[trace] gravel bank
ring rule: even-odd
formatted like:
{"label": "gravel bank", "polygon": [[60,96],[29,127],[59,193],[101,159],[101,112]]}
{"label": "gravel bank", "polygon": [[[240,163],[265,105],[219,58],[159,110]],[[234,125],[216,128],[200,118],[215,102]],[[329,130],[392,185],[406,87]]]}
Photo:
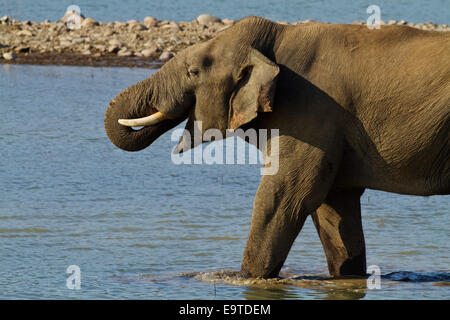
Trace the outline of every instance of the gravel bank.
{"label": "gravel bank", "polygon": [[[219,32],[233,25],[235,21],[227,19],[222,20],[210,15],[202,15],[191,22],[178,22],[162,20],[147,16],[143,21],[112,22],[108,23],[98,22],[91,18],[67,13],[62,19],[56,22],[45,21],[40,23],[36,22],[13,20],[6,16],[0,19],[0,63],[56,65],[119,66],[157,68],[181,50],[196,43],[212,38]],[[392,20],[388,22],[381,22],[381,25],[406,25],[425,30],[450,31],[450,26],[444,25],[437,25],[430,22],[418,24]],[[307,20],[297,22],[292,24],[312,22]],[[356,20],[353,24],[366,24]]]}

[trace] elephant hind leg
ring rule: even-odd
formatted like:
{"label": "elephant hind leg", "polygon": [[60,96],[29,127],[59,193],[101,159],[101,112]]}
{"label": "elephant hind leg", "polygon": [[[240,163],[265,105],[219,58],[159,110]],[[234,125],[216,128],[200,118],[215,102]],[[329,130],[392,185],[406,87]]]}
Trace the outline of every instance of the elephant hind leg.
{"label": "elephant hind leg", "polygon": [[362,276],[366,275],[366,262],[365,243],[361,218],[360,198],[364,190],[362,189],[354,189],[350,190],[331,190],[325,201],[312,215],[312,219],[317,230],[323,246],[327,260],[329,272],[331,276],[340,276],[355,275]]}

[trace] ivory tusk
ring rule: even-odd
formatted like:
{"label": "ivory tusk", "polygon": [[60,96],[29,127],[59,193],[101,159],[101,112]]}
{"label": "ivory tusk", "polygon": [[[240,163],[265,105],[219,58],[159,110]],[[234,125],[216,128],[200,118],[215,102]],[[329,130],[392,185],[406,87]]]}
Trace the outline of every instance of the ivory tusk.
{"label": "ivory tusk", "polygon": [[147,126],[155,125],[155,124],[159,123],[165,119],[166,119],[165,115],[160,112],[156,112],[156,113],[146,117],[135,119],[120,119],[118,120],[119,124],[130,127]]}

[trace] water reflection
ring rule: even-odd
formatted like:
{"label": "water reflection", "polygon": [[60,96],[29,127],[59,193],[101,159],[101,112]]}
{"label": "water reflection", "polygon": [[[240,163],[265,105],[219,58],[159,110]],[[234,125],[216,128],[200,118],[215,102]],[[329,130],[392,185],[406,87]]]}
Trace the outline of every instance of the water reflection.
{"label": "water reflection", "polygon": [[280,288],[271,288],[271,289],[256,287],[246,287],[242,292],[246,300],[280,300],[299,299],[300,297],[291,287],[283,284]]}
{"label": "water reflection", "polygon": [[250,300],[270,299],[279,300],[302,299],[312,299],[335,300],[358,300],[364,298],[366,295],[366,291],[367,287],[364,285],[361,286],[357,285],[353,288],[326,286],[312,286],[309,288],[302,286],[303,290],[299,291],[296,287],[298,287],[295,284],[291,285],[283,285],[279,288],[269,288],[271,289],[256,287],[246,287],[243,292],[245,299]]}

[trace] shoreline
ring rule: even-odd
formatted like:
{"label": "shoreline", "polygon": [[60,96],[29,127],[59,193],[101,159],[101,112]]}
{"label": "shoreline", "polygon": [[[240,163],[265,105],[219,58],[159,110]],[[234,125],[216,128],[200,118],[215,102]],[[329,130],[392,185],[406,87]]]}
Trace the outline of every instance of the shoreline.
{"label": "shoreline", "polygon": [[158,69],[165,63],[156,59],[151,59],[143,57],[134,56],[126,57],[121,57],[114,54],[107,54],[99,56],[93,56],[74,53],[51,53],[34,53],[21,55],[21,54],[16,55],[13,60],[0,59],[0,64],[36,65],[45,66],[79,66],[102,67],[118,67],[141,68]]}
{"label": "shoreline", "polygon": [[[192,45],[212,38],[218,33],[233,25],[235,21],[227,19],[222,20],[212,15],[201,15],[191,22],[159,20],[153,17],[147,17],[142,21],[131,20],[126,22],[98,22],[91,18],[86,18],[73,12],[68,12],[61,20],[54,22],[47,20],[41,23],[28,21],[13,20],[6,16],[0,19],[0,64],[64,65],[79,66],[120,67],[158,68],[183,49]],[[381,25],[407,25],[418,29],[450,32],[450,26],[434,24],[430,22],[418,24],[392,20],[388,22],[381,21]],[[278,22],[293,25],[313,22],[306,20],[292,23]],[[365,22],[354,21],[353,24],[365,25]],[[73,24],[74,16],[78,20]]]}

